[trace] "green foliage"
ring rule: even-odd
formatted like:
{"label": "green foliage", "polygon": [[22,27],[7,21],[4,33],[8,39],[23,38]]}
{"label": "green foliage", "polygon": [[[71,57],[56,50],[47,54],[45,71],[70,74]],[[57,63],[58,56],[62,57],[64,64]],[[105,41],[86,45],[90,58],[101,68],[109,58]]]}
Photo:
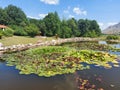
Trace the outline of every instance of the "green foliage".
{"label": "green foliage", "polygon": [[97,22],[98,21],[93,20],[91,22],[90,20],[90,25],[89,29],[93,34],[90,36],[94,35],[92,36],[96,37],[101,35],[101,30]]}
{"label": "green foliage", "polygon": [[13,36],[14,32],[12,29],[7,27],[6,29],[2,30],[0,30],[0,35],[1,39],[3,35],[4,36],[8,37]]}
{"label": "green foliage", "polygon": [[41,20],[33,19],[30,18],[28,19],[31,24],[36,24],[34,25],[39,26],[39,21]]}
{"label": "green foliage", "polygon": [[4,25],[8,25],[9,19],[7,14],[5,10],[1,8],[0,9],[0,24]]}
{"label": "green foliage", "polygon": [[52,13],[48,13],[48,15],[44,18],[40,20],[27,18],[25,14],[22,10],[22,9],[13,5],[8,5],[8,6],[4,8],[5,9],[0,8],[0,24],[10,26],[14,31],[15,29],[14,34],[17,35],[25,36],[27,35],[32,36],[32,37],[38,34],[41,34],[43,36],[55,36],[57,33],[58,37],[64,38],[77,37],[96,37],[101,35],[101,31],[99,27],[99,26],[95,20],[87,20],[82,19],[78,20],[78,21],[73,18],[67,20],[63,20],[61,21],[57,13],[57,12]]}
{"label": "green foliage", "polygon": [[24,27],[14,25],[10,26],[14,29],[14,35],[23,36],[27,36],[28,35],[32,37],[33,37],[39,34],[40,33],[38,27],[34,24],[30,24]]}
{"label": "green foliage", "polygon": [[116,58],[116,56],[108,54],[108,53],[103,52],[99,52],[88,50],[83,50],[79,51],[74,51],[70,52],[67,56],[70,56],[76,58],[78,58],[82,61],[80,62],[84,62],[88,64],[94,64],[98,66],[102,66],[106,68],[111,68],[112,67],[109,63],[109,62],[114,63],[112,64],[119,63],[115,60]]}
{"label": "green foliage", "polygon": [[89,29],[88,30],[89,24],[88,20],[85,20],[81,19],[79,20],[78,21],[78,27],[80,32],[81,32],[80,36],[87,36],[85,34],[87,33]]}
{"label": "green foliage", "polygon": [[27,19],[25,13],[19,8],[13,5],[7,5],[9,6],[4,9],[6,13],[8,16],[8,20],[7,20],[9,25],[21,25],[21,23],[25,23],[26,24],[27,23]]}
{"label": "green foliage", "polygon": [[15,29],[14,35],[23,36],[27,36],[28,35],[27,32],[25,32],[23,28],[20,29],[19,27],[16,31]]}
{"label": "green foliage", "polygon": [[55,36],[57,33],[59,36],[60,26],[60,20],[58,15],[57,12],[53,12],[55,13],[48,13],[48,14],[43,20],[45,24],[46,28],[46,30],[44,30],[45,34],[45,35],[50,36]]}
{"label": "green foliage", "polygon": [[13,36],[14,32],[11,28],[7,28],[3,31],[3,35],[6,36]]}
{"label": "green foliage", "polygon": [[69,28],[67,23],[66,20],[63,20],[61,24],[61,30],[60,37],[63,38],[70,38],[72,36],[72,32],[71,28]]}
{"label": "green foliage", "polygon": [[35,54],[42,55],[54,53],[62,53],[67,51],[68,50],[70,49],[66,47],[56,46],[58,47],[48,46],[50,47],[45,47],[33,49],[28,51],[28,52],[32,52],[30,53],[37,55]]}
{"label": "green foliage", "polygon": [[46,26],[44,21],[42,20],[40,20],[39,23],[38,28],[39,26],[40,31],[42,36],[46,36],[47,34]]}
{"label": "green foliage", "polygon": [[32,37],[33,37],[39,34],[40,33],[38,27],[34,24],[30,24],[30,25],[25,27],[25,30],[28,35]]}
{"label": "green foliage", "polygon": [[77,37],[80,36],[80,33],[78,29],[77,20],[76,21],[73,17],[72,19],[67,20],[68,26],[72,31],[72,36],[76,37],[77,35]]}
{"label": "green foliage", "polygon": [[0,39],[2,39],[3,34],[0,30]]}
{"label": "green foliage", "polygon": [[25,31],[23,27],[14,25],[9,26],[12,27],[14,31],[14,35],[23,36],[27,36],[28,35],[26,31]]}
{"label": "green foliage", "polygon": [[115,48],[109,45],[102,44],[98,44],[98,42],[93,42],[89,41],[91,42],[83,42],[69,43],[64,43],[60,45],[65,46],[72,48],[74,48],[78,50],[89,50],[102,51],[106,51],[106,52],[110,51],[117,52],[115,51],[120,52],[120,49],[119,48]]}
{"label": "green foliage", "polygon": [[108,40],[118,40],[119,38],[119,36],[115,35],[109,35],[105,38]]}
{"label": "green foliage", "polygon": [[89,37],[96,37],[101,35],[101,31],[99,27],[99,26],[95,20],[90,21],[92,20],[86,20],[88,19],[85,20],[81,19],[79,20],[78,21],[78,27],[80,32],[81,32],[80,36]]}
{"label": "green foliage", "polygon": [[100,44],[97,43],[99,42],[78,42],[76,43],[65,43],[61,45],[64,46],[68,46],[72,48],[76,48],[78,50],[89,50],[102,51],[107,51],[114,50],[112,51],[116,50],[112,47],[108,45]]}
{"label": "green foliage", "polygon": [[[28,34],[24,31],[25,26],[28,25],[28,21],[26,16],[24,12],[19,8],[13,5],[9,5],[3,9],[0,8],[0,24],[8,25],[10,28],[14,30],[14,34],[17,35],[23,35],[21,36],[26,35]],[[13,31],[11,30],[6,30],[6,31],[2,33],[6,36],[11,36],[13,33]]]}

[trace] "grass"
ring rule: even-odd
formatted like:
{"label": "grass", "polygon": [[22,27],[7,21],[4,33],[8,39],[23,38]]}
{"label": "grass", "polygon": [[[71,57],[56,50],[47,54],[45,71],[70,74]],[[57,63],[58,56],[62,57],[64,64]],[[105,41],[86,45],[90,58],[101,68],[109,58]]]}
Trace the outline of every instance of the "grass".
{"label": "grass", "polygon": [[[18,36],[14,36],[12,37],[4,37],[1,39],[0,40],[1,44],[2,42],[4,46],[9,46],[14,45],[23,44],[34,43],[32,44],[39,42],[49,41],[55,39],[55,37],[40,37],[40,36],[32,38],[32,37]],[[98,37],[98,39],[105,40],[107,36],[108,35],[103,35],[100,37]],[[119,39],[120,41],[120,37],[119,35]]]}
{"label": "grass", "polygon": [[46,37],[48,38],[40,37],[36,37],[32,38],[32,37],[18,36],[14,36],[12,37],[4,37],[1,39],[0,40],[1,44],[2,42],[4,46],[9,46],[13,45],[24,44],[33,43],[33,44],[38,42],[38,41],[42,42],[51,40],[54,38],[52,37]]}

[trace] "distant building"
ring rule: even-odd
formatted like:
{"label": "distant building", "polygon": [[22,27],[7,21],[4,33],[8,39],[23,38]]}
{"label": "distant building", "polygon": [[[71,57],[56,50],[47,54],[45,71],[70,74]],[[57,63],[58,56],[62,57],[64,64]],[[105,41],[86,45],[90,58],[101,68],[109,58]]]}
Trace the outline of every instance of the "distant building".
{"label": "distant building", "polygon": [[0,25],[0,30],[4,30],[3,31],[8,27],[4,25]]}

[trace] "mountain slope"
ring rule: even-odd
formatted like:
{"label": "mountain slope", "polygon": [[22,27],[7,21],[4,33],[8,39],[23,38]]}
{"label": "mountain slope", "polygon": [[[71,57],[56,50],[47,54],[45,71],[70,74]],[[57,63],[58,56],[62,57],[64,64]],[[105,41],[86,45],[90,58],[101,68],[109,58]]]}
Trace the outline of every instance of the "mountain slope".
{"label": "mountain slope", "polygon": [[120,34],[120,23],[110,26],[101,32],[104,34]]}

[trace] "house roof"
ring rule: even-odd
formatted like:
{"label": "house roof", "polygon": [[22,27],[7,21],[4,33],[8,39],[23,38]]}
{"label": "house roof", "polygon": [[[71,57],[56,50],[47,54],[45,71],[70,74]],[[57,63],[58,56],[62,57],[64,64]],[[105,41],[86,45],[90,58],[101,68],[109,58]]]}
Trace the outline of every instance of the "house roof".
{"label": "house roof", "polygon": [[8,27],[4,25],[0,25],[0,28],[6,28]]}

